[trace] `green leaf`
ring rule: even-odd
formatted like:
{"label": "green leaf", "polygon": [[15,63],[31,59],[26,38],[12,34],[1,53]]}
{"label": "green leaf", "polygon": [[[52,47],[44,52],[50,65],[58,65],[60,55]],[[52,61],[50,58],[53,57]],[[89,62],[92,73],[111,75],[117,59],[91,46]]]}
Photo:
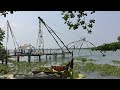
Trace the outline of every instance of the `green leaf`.
{"label": "green leaf", "polygon": [[86,26],[82,26],[84,30],[85,29],[88,28]]}
{"label": "green leaf", "polygon": [[95,21],[96,20],[92,19],[88,22],[93,23],[95,23]]}
{"label": "green leaf", "polygon": [[75,16],[72,12],[70,15],[71,18],[74,18]]}
{"label": "green leaf", "polygon": [[66,21],[67,21],[69,17],[69,14],[64,14],[66,15],[62,18]]}
{"label": "green leaf", "polygon": [[80,21],[81,25],[85,24],[85,21],[81,21],[81,23]]}
{"label": "green leaf", "polygon": [[80,18],[83,16],[80,14],[78,14],[77,17]]}
{"label": "green leaf", "polygon": [[95,11],[92,11],[91,14],[95,13]]}
{"label": "green leaf", "polygon": [[93,26],[93,24],[91,23],[87,26],[90,28],[94,27]]}
{"label": "green leaf", "polygon": [[81,19],[79,19],[81,18],[77,19],[77,22],[80,22]]}
{"label": "green leaf", "polygon": [[90,30],[88,30],[88,33],[91,34],[93,32]]}
{"label": "green leaf", "polygon": [[87,13],[84,13],[85,16],[87,16]]}
{"label": "green leaf", "polygon": [[76,23],[73,27],[74,31],[76,29],[78,29],[78,25]]}

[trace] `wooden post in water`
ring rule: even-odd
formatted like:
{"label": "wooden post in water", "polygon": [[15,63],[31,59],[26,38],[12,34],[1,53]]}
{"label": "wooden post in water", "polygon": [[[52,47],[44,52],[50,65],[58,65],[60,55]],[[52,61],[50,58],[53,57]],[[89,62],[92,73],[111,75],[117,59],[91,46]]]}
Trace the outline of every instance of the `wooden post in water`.
{"label": "wooden post in water", "polygon": [[9,49],[7,55],[11,54],[10,53]]}
{"label": "wooden post in water", "polygon": [[32,56],[28,55],[28,61],[30,64],[31,57]]}
{"label": "wooden post in water", "polygon": [[72,60],[73,58],[73,50],[72,52]]}
{"label": "wooden post in water", "polygon": [[50,61],[51,59],[51,48],[50,50]]}
{"label": "wooden post in water", "polygon": [[39,55],[39,62],[41,62],[41,55]]}
{"label": "wooden post in water", "polygon": [[57,53],[54,53],[53,55],[53,59],[57,65]]}
{"label": "wooden post in water", "polygon": [[4,59],[2,57],[2,65],[4,63]]}
{"label": "wooden post in water", "polygon": [[47,53],[46,55],[46,62],[47,60]]}
{"label": "wooden post in water", "polygon": [[62,58],[65,58],[65,54],[62,50]]}
{"label": "wooden post in water", "polygon": [[0,59],[2,60],[2,65],[4,61],[4,59],[3,55],[0,55]]}
{"label": "wooden post in water", "polygon": [[57,65],[57,52],[55,56],[56,63]]}
{"label": "wooden post in water", "polygon": [[8,60],[7,55],[5,59],[6,59],[6,66],[8,62]]}
{"label": "wooden post in water", "polygon": [[7,66],[8,60],[9,50],[7,50],[6,53],[5,59],[5,63]]}
{"label": "wooden post in water", "polygon": [[19,62],[19,60],[20,56],[18,54],[17,56],[17,62]]}
{"label": "wooden post in water", "polygon": [[72,52],[72,63],[71,61],[72,67],[72,80],[74,77],[74,70],[73,72],[74,65],[74,61],[73,54],[73,50]]}
{"label": "wooden post in water", "polygon": [[49,57],[50,61],[50,65],[51,63],[51,48],[50,51],[50,55]]}
{"label": "wooden post in water", "polygon": [[16,57],[16,49],[15,47],[14,54]]}

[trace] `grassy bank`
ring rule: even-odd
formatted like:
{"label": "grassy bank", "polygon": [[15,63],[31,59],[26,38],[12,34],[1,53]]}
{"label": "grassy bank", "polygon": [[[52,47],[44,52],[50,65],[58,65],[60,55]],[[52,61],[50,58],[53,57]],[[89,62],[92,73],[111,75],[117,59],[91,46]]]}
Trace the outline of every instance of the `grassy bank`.
{"label": "grassy bank", "polygon": [[84,62],[89,61],[97,61],[93,59],[89,59],[81,57],[78,57],[74,59]]}
{"label": "grassy bank", "polygon": [[42,66],[44,66],[45,62],[33,62],[29,63],[25,61],[18,62],[10,60],[8,60],[8,63],[12,64],[8,66],[0,64],[0,75],[7,74],[5,73],[19,74],[29,74],[33,69],[37,70],[41,70],[46,69]]}
{"label": "grassy bank", "polygon": [[[119,66],[115,66],[107,64],[96,64],[92,62],[87,62],[90,61],[96,61],[92,59],[81,58],[77,58],[77,60],[82,60],[79,62],[74,62],[74,69],[75,71],[80,73],[81,71],[86,72],[97,72],[103,76],[110,76],[108,75],[113,76],[120,77],[120,68]],[[33,69],[40,70],[44,70],[47,68],[43,67],[45,63],[46,62],[37,62],[31,63],[33,62],[29,63],[24,61],[22,62],[18,62],[10,60],[8,61],[13,64],[12,66],[8,66],[8,67],[4,65],[0,64],[0,74],[2,75],[7,73],[18,74],[29,74]],[[64,65],[68,64],[66,63],[62,64]],[[116,62],[115,60],[114,62]]]}
{"label": "grassy bank", "polygon": [[111,61],[115,64],[120,64],[120,61],[114,60]]}
{"label": "grassy bank", "polygon": [[82,64],[84,63],[75,63],[75,65],[74,66],[76,70],[80,71],[89,72],[87,73],[92,72],[98,71],[96,72],[98,72],[102,75],[105,76],[103,75],[107,76],[111,75],[112,76],[120,77],[120,67],[107,64],[101,64],[87,63]]}
{"label": "grassy bank", "polygon": [[3,75],[9,73],[11,70],[11,68],[6,66],[7,65],[4,65],[0,64],[0,75]]}

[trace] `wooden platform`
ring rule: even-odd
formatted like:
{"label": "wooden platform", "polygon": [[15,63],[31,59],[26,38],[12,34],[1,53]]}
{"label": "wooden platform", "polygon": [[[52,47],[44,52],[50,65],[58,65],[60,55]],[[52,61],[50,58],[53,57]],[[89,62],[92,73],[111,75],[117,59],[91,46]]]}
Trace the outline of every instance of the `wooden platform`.
{"label": "wooden platform", "polygon": [[[19,54],[9,55],[12,56],[36,56],[49,55],[64,55],[62,54],[64,53],[48,53],[44,54],[46,53],[42,54],[31,54],[27,53],[29,54],[26,53],[24,54]],[[65,52],[64,54],[69,54],[71,53],[69,52]]]}
{"label": "wooden platform", "polygon": [[[46,60],[47,60],[47,56],[50,56],[51,59],[51,56],[55,56],[56,59],[58,55],[62,55],[62,57],[65,57],[66,54],[71,54],[72,57],[73,57],[73,52],[63,52],[62,50],[61,52],[58,53],[56,52],[53,53],[53,52],[50,51],[54,49],[47,49],[50,50],[49,52],[45,52],[43,53],[43,52],[37,52],[38,50],[35,51],[35,50],[31,50],[30,48],[29,50],[8,50],[8,54],[10,57],[16,57],[17,58],[17,62],[19,62],[20,61],[20,57],[25,56],[28,57],[28,62],[31,62],[31,58],[32,56],[37,56],[40,62],[41,61],[41,56],[44,56],[45,55],[46,56]],[[7,59],[5,60],[7,65]],[[36,52],[37,52],[37,53]]]}

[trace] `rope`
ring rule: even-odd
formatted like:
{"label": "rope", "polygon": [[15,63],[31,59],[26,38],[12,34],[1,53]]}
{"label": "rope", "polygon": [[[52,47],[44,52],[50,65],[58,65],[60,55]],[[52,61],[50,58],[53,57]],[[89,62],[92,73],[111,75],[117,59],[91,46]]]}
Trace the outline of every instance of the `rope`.
{"label": "rope", "polygon": [[7,25],[7,37],[6,46],[6,51],[7,49],[7,45],[9,37],[9,30],[8,29],[9,29]]}
{"label": "rope", "polygon": [[66,48],[70,53],[70,51],[69,50],[64,43],[58,36],[51,28],[47,25],[51,30],[57,37]]}
{"label": "rope", "polygon": [[[8,20],[7,19],[7,24],[9,28],[7,29],[11,29],[10,30],[12,37],[15,48],[16,50],[16,44],[19,48],[19,46],[13,33],[10,25]],[[9,31],[8,30],[8,32],[9,32]]]}
{"label": "rope", "polygon": [[[58,45],[61,49],[64,52],[61,46],[60,45],[57,40],[55,39],[55,37],[52,35],[52,32],[54,33],[54,35],[56,35],[61,42],[62,42],[63,45],[65,46],[64,43],[61,41],[61,39],[56,35],[56,33],[44,22],[43,19],[39,18],[41,21],[44,24],[48,31],[54,39]],[[69,49],[66,47],[68,51],[70,52]],[[48,28],[50,28],[48,29]],[[51,29],[49,30],[49,29]],[[51,30],[51,31],[50,31]],[[51,32],[52,31],[52,32]]]}
{"label": "rope", "polygon": [[[89,47],[86,41],[85,42],[86,44],[88,48],[89,48]],[[91,50],[89,50],[91,55],[92,57],[92,53]]]}
{"label": "rope", "polygon": [[[82,39],[80,40],[74,41],[66,45],[67,46],[73,43],[77,42],[82,41]],[[57,49],[57,50],[52,53],[56,53],[59,49]],[[61,47],[64,48],[66,46]]]}
{"label": "rope", "polygon": [[83,41],[80,47],[78,54],[79,56],[81,48],[84,42],[85,41]]}
{"label": "rope", "polygon": [[63,52],[65,51],[63,50],[58,42],[49,30],[47,26],[45,24],[45,26],[54,39]]}
{"label": "rope", "polygon": [[[94,46],[95,48],[96,46],[95,45],[88,41],[85,42],[87,42]],[[104,56],[106,55],[101,51],[100,51],[103,55]]]}
{"label": "rope", "polygon": [[36,48],[38,47],[39,50],[37,51],[39,52],[41,48],[42,48],[42,49],[44,53],[44,42],[43,37],[43,33],[41,29],[41,21],[39,19],[39,27],[38,36]]}

